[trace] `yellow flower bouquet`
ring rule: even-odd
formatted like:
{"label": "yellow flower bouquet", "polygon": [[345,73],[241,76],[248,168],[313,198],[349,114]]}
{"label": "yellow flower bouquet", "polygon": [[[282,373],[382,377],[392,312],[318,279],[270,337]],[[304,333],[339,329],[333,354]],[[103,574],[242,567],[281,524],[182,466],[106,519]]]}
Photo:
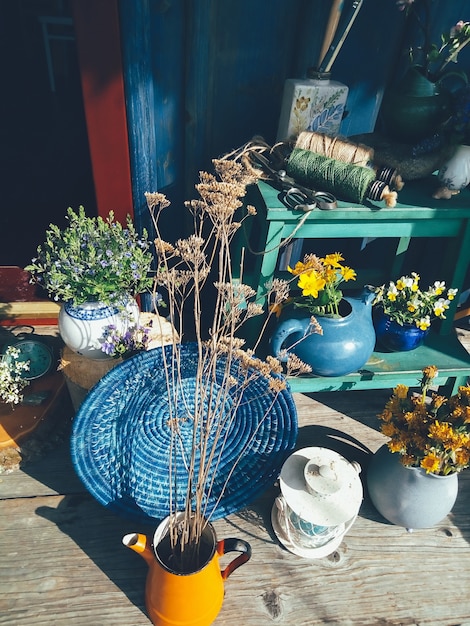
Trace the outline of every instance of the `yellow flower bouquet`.
{"label": "yellow flower bouquet", "polygon": [[342,283],[356,278],[356,272],[351,268],[340,263],[345,260],[340,252],[335,252],[321,258],[313,254],[307,254],[302,261],[297,262],[294,268],[288,267],[290,273],[298,277],[297,286],[301,289],[302,295],[292,299],[294,306],[300,308],[305,308],[313,315],[329,315],[333,317],[339,317],[339,304],[343,298],[343,294],[339,287]]}
{"label": "yellow flower bouquet", "polygon": [[457,394],[448,398],[433,392],[429,398],[428,393],[434,379],[438,374],[437,366],[429,366],[422,369],[423,375],[420,381],[420,393],[410,394],[408,387],[401,384],[397,385],[379,418],[381,422],[381,432],[390,438],[387,444],[391,452],[400,454],[402,465],[409,467],[420,467],[428,473],[443,475],[457,473],[470,466],[470,386],[461,386]]}
{"label": "yellow flower bouquet", "polygon": [[384,284],[376,289],[376,297],[373,304],[381,307],[385,315],[400,325],[409,324],[414,325],[421,330],[426,330],[430,327],[432,320],[436,318],[445,319],[445,313],[458,290],[450,289],[446,290],[445,281],[436,281],[424,291],[419,286],[420,277],[416,272],[412,272],[410,276],[403,276],[395,282],[390,281],[388,286]]}

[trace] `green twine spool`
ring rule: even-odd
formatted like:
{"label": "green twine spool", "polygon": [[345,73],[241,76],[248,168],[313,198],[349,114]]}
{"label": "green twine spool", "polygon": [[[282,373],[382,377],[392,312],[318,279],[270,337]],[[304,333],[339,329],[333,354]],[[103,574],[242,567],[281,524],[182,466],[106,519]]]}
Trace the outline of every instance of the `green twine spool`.
{"label": "green twine spool", "polygon": [[368,196],[368,192],[376,177],[375,172],[370,168],[342,162],[311,151],[298,148],[294,148],[286,165],[286,170],[289,175],[304,185],[317,191],[327,191],[345,200],[362,204]]}

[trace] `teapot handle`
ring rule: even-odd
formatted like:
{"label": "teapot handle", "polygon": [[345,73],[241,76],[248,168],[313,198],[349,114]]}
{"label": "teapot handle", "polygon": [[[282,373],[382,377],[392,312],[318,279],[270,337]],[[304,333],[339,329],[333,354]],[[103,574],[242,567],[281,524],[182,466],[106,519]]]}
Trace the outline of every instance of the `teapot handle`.
{"label": "teapot handle", "polygon": [[251,557],[251,547],[249,543],[243,540],[234,538],[228,538],[217,542],[217,551],[219,555],[222,555],[232,551],[240,552],[241,554],[228,564],[221,572],[222,579],[226,580],[234,570],[248,561]]}
{"label": "teapot handle", "polygon": [[[281,356],[282,347],[286,345],[288,339],[291,335],[296,334],[295,343],[305,335],[305,326],[299,319],[293,318],[281,322],[275,331],[271,339],[271,347],[273,355],[282,362],[287,361],[287,355]],[[293,346],[289,346],[287,349],[291,348]]]}

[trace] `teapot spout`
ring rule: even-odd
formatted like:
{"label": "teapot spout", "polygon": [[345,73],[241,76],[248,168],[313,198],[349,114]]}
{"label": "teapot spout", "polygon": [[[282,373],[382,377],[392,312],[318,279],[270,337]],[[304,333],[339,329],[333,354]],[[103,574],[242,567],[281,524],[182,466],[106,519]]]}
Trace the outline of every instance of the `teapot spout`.
{"label": "teapot spout", "polygon": [[131,533],[126,535],[122,538],[122,542],[124,545],[142,556],[149,566],[154,562],[154,558],[152,550],[148,543],[146,535],[137,533]]}
{"label": "teapot spout", "polygon": [[367,305],[372,305],[376,297],[376,291],[374,286],[370,285],[366,285],[363,290],[361,296],[363,302]]}

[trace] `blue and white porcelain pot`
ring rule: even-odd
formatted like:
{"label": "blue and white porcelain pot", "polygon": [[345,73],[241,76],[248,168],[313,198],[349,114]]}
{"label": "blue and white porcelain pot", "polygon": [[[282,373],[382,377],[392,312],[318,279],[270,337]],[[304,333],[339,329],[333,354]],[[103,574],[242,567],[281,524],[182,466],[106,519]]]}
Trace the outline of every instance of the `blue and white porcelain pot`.
{"label": "blue and white porcelain pot", "polygon": [[88,358],[98,360],[111,358],[101,350],[103,335],[105,328],[113,324],[120,333],[125,333],[130,325],[137,324],[139,319],[139,310],[136,300],[126,294],[118,299],[111,305],[100,302],[87,302],[77,305],[70,303],[64,303],[61,308],[58,321],[59,332],[65,344],[74,352]]}

